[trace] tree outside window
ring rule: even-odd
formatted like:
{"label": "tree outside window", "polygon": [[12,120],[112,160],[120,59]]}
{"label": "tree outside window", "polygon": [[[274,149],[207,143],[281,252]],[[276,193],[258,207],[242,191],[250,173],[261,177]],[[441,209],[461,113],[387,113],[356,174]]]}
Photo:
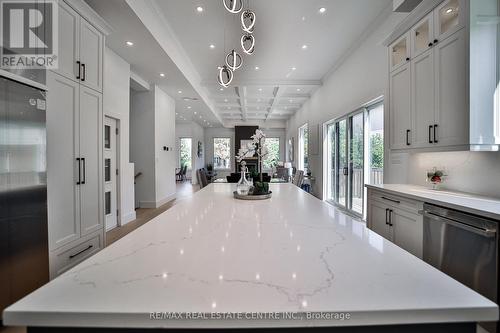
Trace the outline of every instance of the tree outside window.
{"label": "tree outside window", "polygon": [[213,163],[214,165],[214,169],[230,169],[231,165],[230,159],[231,157],[231,151],[230,138],[214,138],[214,159]]}
{"label": "tree outside window", "polygon": [[180,167],[187,166],[188,170],[192,168],[192,139],[190,138],[181,138],[180,141]]}
{"label": "tree outside window", "polygon": [[271,169],[277,165],[277,163],[280,159],[280,139],[278,138],[266,138],[265,143],[265,145],[268,151],[268,153],[263,162],[263,168],[268,170]]}

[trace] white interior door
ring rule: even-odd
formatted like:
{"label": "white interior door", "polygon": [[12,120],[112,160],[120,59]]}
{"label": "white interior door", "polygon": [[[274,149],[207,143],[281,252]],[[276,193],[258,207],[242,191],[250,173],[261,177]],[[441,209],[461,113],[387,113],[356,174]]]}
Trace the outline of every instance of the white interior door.
{"label": "white interior door", "polygon": [[117,133],[116,129],[117,127],[116,120],[111,118],[105,117],[104,126],[104,186],[105,192],[104,196],[105,202],[105,212],[106,230],[112,229],[118,226],[117,211],[117,154]]}

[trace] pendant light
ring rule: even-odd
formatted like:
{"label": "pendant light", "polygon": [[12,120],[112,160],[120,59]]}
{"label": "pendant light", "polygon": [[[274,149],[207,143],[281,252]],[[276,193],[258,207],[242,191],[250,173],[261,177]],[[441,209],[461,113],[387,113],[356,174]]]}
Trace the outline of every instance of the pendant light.
{"label": "pendant light", "polygon": [[227,11],[228,11],[231,13],[236,14],[238,13],[242,10],[243,6],[242,0],[222,0],[223,4]]}
{"label": "pendant light", "polygon": [[248,34],[241,36],[241,45],[243,52],[249,55],[252,55],[255,49],[255,37],[252,35]]}
{"label": "pendant light", "polygon": [[252,11],[247,9],[242,12],[241,17],[241,22],[242,30],[250,34],[254,32],[256,18],[256,14]]}
{"label": "pendant light", "polygon": [[227,88],[231,83],[233,79],[233,75],[234,77],[232,70],[225,65],[221,67],[220,67],[219,71],[218,80],[219,84],[224,87]]}
{"label": "pendant light", "polygon": [[226,57],[226,63],[229,68],[233,71],[237,70],[238,69],[242,66],[243,62],[242,57],[233,49]]}

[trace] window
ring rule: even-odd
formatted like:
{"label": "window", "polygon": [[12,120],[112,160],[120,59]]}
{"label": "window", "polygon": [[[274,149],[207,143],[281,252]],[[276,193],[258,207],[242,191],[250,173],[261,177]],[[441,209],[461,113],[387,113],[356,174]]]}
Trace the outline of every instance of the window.
{"label": "window", "polygon": [[265,145],[268,151],[268,155],[265,158],[263,162],[263,168],[267,170],[271,169],[276,166],[278,161],[280,161],[280,139],[278,138],[266,138],[265,143]]}
{"label": "window", "polygon": [[186,165],[189,170],[192,168],[192,139],[190,138],[180,138],[180,166],[181,168]]}
{"label": "window", "polygon": [[352,113],[347,116],[331,122],[326,125],[326,151],[325,158],[326,196],[327,200],[345,208],[355,214],[363,216],[365,212],[365,183],[378,184],[383,183],[383,167],[384,153],[383,130],[384,116],[383,103],[379,102]]}
{"label": "window", "polygon": [[213,159],[214,169],[231,169],[231,161],[230,163],[231,153],[230,138],[214,138],[214,155]]}
{"label": "window", "polygon": [[302,170],[306,173],[308,169],[308,124],[305,124],[299,128],[299,148],[298,155],[299,153],[298,160],[298,170]]}

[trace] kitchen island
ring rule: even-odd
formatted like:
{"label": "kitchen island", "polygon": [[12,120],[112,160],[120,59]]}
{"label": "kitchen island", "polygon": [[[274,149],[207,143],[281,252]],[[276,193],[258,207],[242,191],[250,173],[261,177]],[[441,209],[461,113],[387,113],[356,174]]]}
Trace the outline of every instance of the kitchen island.
{"label": "kitchen island", "polygon": [[362,223],[290,184],[271,184],[272,199],[265,201],[239,201],[232,198],[235,184],[219,184],[208,186],[151,221],[6,309],[3,315],[4,324],[28,326],[28,332],[107,332],[107,328],[117,328],[117,332],[140,332],[144,329],[175,330],[263,328],[272,329],[306,327],[310,330],[336,332],[475,332],[475,322],[499,320],[497,305],[371,231]]}

